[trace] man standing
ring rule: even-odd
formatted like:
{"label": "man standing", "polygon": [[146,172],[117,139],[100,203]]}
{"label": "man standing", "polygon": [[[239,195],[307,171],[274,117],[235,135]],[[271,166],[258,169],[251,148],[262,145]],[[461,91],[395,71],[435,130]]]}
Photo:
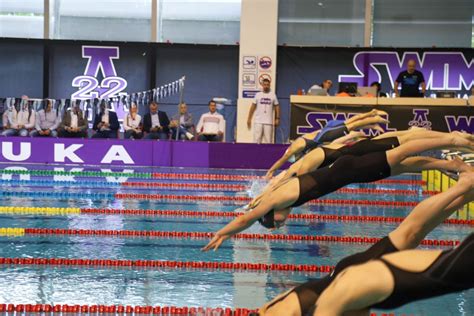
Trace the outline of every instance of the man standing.
{"label": "man standing", "polygon": [[147,134],[145,139],[156,139],[165,140],[169,138],[169,126],[170,122],[168,117],[166,113],[158,110],[158,103],[152,101],[149,106],[150,112],[146,114],[143,119],[143,129]]}
{"label": "man standing", "polygon": [[[416,70],[416,60],[409,60],[407,64],[407,70],[400,73],[394,83],[394,87],[395,93],[397,97],[424,97],[426,90],[426,85],[425,80],[423,75],[420,71]],[[398,87],[401,82],[401,91],[399,94]],[[420,94],[419,87],[421,84],[421,92]]]}
{"label": "man standing", "polygon": [[[263,91],[256,94],[248,115],[247,125],[249,129],[251,128],[253,115],[255,111],[253,138],[254,142],[259,144],[262,143],[272,143],[274,126],[278,126],[280,122],[280,107],[276,94],[270,91],[270,80],[264,79],[262,82]],[[275,111],[275,120],[273,121],[274,115],[274,109]]]}
{"label": "man standing", "polygon": [[216,102],[211,100],[208,104],[210,112],[202,114],[197,126],[198,140],[201,141],[222,141],[224,133],[224,129],[225,125],[224,118],[221,114],[217,113]]}

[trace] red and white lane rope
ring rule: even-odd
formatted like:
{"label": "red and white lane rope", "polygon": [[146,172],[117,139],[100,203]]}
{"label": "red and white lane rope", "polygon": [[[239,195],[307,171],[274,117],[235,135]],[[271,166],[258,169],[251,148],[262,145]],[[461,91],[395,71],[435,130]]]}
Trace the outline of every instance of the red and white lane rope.
{"label": "red and white lane rope", "polygon": [[[196,195],[186,195],[164,194],[149,194],[127,193],[116,193],[113,198],[120,199],[147,200],[163,200],[185,202],[225,202],[240,205],[246,204],[252,200],[251,198],[244,196],[218,196]],[[305,204],[308,205],[355,205],[376,206],[399,207],[415,207],[419,202],[413,201],[392,201],[372,200],[324,199],[316,199]]]}
{"label": "red and white lane rope", "polygon": [[[85,214],[122,215],[129,216],[152,217],[185,217],[196,218],[209,217],[232,218],[245,214],[243,212],[229,211],[206,211],[184,210],[172,210],[132,209],[122,209],[70,208],[42,207],[27,207],[5,206],[0,206],[0,214],[29,215],[62,216]],[[288,220],[299,220],[306,221],[310,220],[323,221],[363,222],[371,222],[398,223],[403,221],[405,217],[375,216],[328,214],[289,214]],[[474,220],[457,219],[447,219],[442,223],[456,225],[474,225]]]}
{"label": "red and white lane rope", "polygon": [[[182,210],[154,210],[124,209],[80,209],[80,214],[104,214],[142,216],[148,216],[152,217],[159,216],[184,217],[219,217],[228,218],[235,217],[245,214],[241,212],[223,211],[204,211]],[[288,219],[293,220],[307,220],[330,221],[370,222],[399,223],[403,221],[405,217],[375,216],[351,215],[323,214],[289,214]],[[474,225],[474,220],[454,219],[447,219],[442,223],[457,225]]]}
{"label": "red and white lane rope", "polygon": [[[250,313],[259,311],[257,309],[241,308],[227,308],[195,307],[181,306],[183,307],[171,306],[142,306],[120,305],[103,305],[55,304],[35,304],[0,304],[0,313],[5,313],[13,315],[17,315],[25,313],[41,313],[47,315],[53,315],[61,313],[88,315],[106,314],[121,315],[156,315],[167,316],[171,315],[194,316],[248,316]],[[371,313],[370,316],[396,316],[392,313]]]}
{"label": "red and white lane rope", "polygon": [[[121,186],[129,188],[143,188],[152,189],[175,190],[196,190],[211,191],[234,192],[238,192],[247,190],[249,186],[232,184],[220,184],[198,183],[173,183],[151,182],[122,182]],[[351,194],[376,194],[399,195],[409,195],[413,196],[426,195],[433,195],[440,192],[434,191],[406,190],[407,189],[383,189],[361,188],[343,188],[336,191],[336,193]]]}
{"label": "red and white lane rope", "polygon": [[[190,232],[168,231],[153,231],[131,230],[103,230],[81,229],[36,228],[13,228],[19,237],[22,235],[20,230],[23,230],[23,235],[66,235],[70,236],[74,235],[83,236],[133,237],[160,238],[193,239],[207,239],[212,238],[214,234],[209,232]],[[246,233],[241,233],[234,236],[235,239],[285,241],[313,241],[326,242],[349,243],[366,243],[373,244],[381,239],[377,237],[347,236],[308,235],[282,234],[268,234]],[[456,240],[436,240],[426,239],[421,242],[422,245],[449,246],[454,246],[460,243]]]}

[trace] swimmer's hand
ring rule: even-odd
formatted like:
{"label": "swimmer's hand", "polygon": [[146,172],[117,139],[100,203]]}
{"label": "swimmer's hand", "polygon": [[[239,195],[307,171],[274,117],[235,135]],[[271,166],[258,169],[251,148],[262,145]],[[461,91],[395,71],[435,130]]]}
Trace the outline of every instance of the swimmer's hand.
{"label": "swimmer's hand", "polygon": [[220,235],[216,233],[209,243],[204,247],[200,249],[202,250],[200,251],[206,252],[212,249],[215,251],[217,250],[224,241],[230,238],[230,236],[228,235]]}
{"label": "swimmer's hand", "polygon": [[265,176],[265,180],[269,181],[270,180],[273,178],[274,172],[273,170],[269,170],[266,174]]}

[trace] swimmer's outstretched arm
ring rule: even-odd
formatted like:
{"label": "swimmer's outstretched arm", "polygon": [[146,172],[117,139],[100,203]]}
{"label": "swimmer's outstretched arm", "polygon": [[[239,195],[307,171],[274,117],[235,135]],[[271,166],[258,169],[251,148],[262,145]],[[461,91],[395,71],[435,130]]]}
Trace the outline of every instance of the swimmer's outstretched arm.
{"label": "swimmer's outstretched arm", "polygon": [[[375,109],[369,112],[356,115],[346,120],[344,123],[349,131],[351,131],[356,129],[369,127],[376,128],[373,124],[386,123],[389,121],[379,116],[388,114],[386,112]],[[299,153],[304,150],[306,144],[303,138],[306,137],[313,140],[320,131],[316,131],[311,133],[306,134],[301,137],[297,138],[290,146],[285,153],[267,172],[266,177],[268,179],[272,178],[274,172],[280,168],[292,156]]]}
{"label": "swimmer's outstretched arm", "polygon": [[358,114],[353,116],[345,121],[345,124],[349,124],[371,117],[383,115],[388,116],[388,113],[384,111],[374,109],[368,112]]}
{"label": "swimmer's outstretched arm", "polygon": [[224,227],[218,231],[207,245],[200,250],[203,251],[207,251],[212,249],[216,251],[224,241],[241,232],[249,227],[260,218],[270,211],[262,202],[257,207],[246,213],[234,219]]}
{"label": "swimmer's outstretched arm", "polygon": [[272,178],[274,173],[286,163],[291,156],[298,154],[304,150],[305,146],[305,140],[300,137],[299,137],[291,144],[285,152],[283,156],[275,162],[267,172],[265,176],[267,180]]}
{"label": "swimmer's outstretched arm", "polygon": [[366,138],[366,134],[361,131],[351,131],[350,133],[344,136],[337,139],[330,143],[331,145],[336,144],[345,144],[348,142],[359,139],[360,138]]}
{"label": "swimmer's outstretched arm", "polygon": [[[200,250],[207,251],[211,249],[217,250],[222,243],[226,240],[246,229],[252,225],[252,224],[272,210],[281,210],[286,209],[296,201],[299,195],[299,180],[293,179],[282,185],[260,200],[260,202],[250,211],[241,216],[237,217],[216,233],[209,243]],[[277,215],[275,215],[275,220],[277,219]]]}

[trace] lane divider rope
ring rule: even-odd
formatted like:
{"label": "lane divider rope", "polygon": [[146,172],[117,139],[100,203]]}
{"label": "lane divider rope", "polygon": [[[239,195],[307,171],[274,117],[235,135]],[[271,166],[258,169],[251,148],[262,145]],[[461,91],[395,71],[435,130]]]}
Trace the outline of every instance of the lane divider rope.
{"label": "lane divider rope", "polygon": [[[72,208],[40,207],[20,207],[0,206],[0,214],[39,215],[59,215],[64,216],[68,215],[87,214],[120,215],[135,216],[158,217],[206,217],[232,218],[245,214],[241,212],[227,211],[205,211],[183,210],[164,210],[122,209]],[[301,220],[306,221],[310,220],[327,221],[364,222],[401,223],[405,217],[374,216],[354,215],[324,214],[289,214],[288,220]],[[460,225],[474,225],[474,220],[470,220],[450,218],[445,220],[443,224]]]}
{"label": "lane divider rope", "polygon": [[[193,202],[208,202],[212,201],[225,202],[234,202],[233,204],[241,205],[246,204],[252,200],[251,198],[244,196],[217,196],[195,195],[184,195],[162,194],[147,194],[125,193],[116,193],[114,198],[121,199],[150,200],[175,200]],[[393,201],[371,200],[356,200],[334,199],[316,199],[305,204],[308,205],[365,205],[378,206],[401,207],[415,207],[419,202],[411,201]]]}
{"label": "lane divider rope", "polygon": [[[193,239],[209,239],[213,237],[215,233],[207,232],[190,232],[168,231],[154,231],[132,230],[104,230],[82,229],[41,228],[0,228],[0,233],[9,231],[18,230],[18,234],[14,234],[10,236],[39,235],[56,235],[79,236],[96,236],[119,237],[135,237],[158,238]],[[313,235],[277,234],[241,233],[234,236],[233,239],[258,240],[287,241],[315,241],[324,242],[347,243],[368,243],[372,244],[377,242],[381,239],[377,237],[345,236]],[[442,240],[426,239],[421,242],[422,245],[449,246],[454,246],[460,243],[458,240]]]}
{"label": "lane divider rope", "polygon": [[60,258],[14,258],[0,257],[0,265],[14,265],[57,266],[91,266],[114,267],[139,267],[160,268],[183,269],[199,269],[214,270],[237,271],[245,270],[252,271],[282,271],[305,272],[329,272],[335,267],[327,265],[291,264],[270,263],[272,264],[257,263],[221,262],[185,261],[155,260],[137,260],[115,259],[82,259]]}
{"label": "lane divider rope", "polygon": [[[60,176],[99,177],[116,177],[139,178],[170,179],[174,179],[220,181],[245,181],[259,179],[263,179],[263,176],[249,175],[239,175],[217,174],[172,173],[156,173],[136,172],[132,173],[120,172],[85,171],[67,171],[45,170],[18,170],[0,169],[0,174],[25,174],[43,176],[59,175]],[[410,179],[385,179],[373,183],[384,184],[396,184],[419,185],[426,184],[427,181]]]}
{"label": "lane divider rope", "polygon": [[[108,200],[121,199],[167,201],[176,201],[188,203],[205,202],[223,202],[223,204],[240,205],[244,205],[253,200],[246,196],[229,196],[190,195],[160,194],[125,193],[101,192],[86,192],[44,191],[0,191],[0,197],[17,197],[40,198],[78,199]],[[316,199],[305,204],[308,205],[355,205],[376,206],[399,207],[415,207],[419,202],[413,201],[395,201],[373,200],[330,199]]]}
{"label": "lane divider rope", "polygon": [[[192,217],[222,217],[226,218],[239,216],[245,214],[242,212],[206,211],[178,210],[156,210],[120,209],[80,209],[80,214],[115,214],[145,216],[169,216]],[[373,222],[400,223],[406,218],[402,217],[374,216],[354,215],[322,214],[289,214],[287,219],[294,220],[308,220],[331,221]],[[457,225],[474,225],[474,220],[457,219],[446,219],[443,223]]]}
{"label": "lane divider rope", "polygon": [[[56,186],[79,187],[85,187],[114,188],[121,187],[137,189],[152,189],[175,190],[204,190],[208,191],[237,192],[245,191],[249,189],[247,185],[225,184],[193,183],[173,183],[151,182],[123,182],[83,181],[61,181],[37,179],[33,180],[23,180],[9,179],[11,180],[0,179],[0,185],[21,186],[46,187]],[[357,188],[343,188],[336,191],[336,193],[349,194],[375,194],[398,195],[408,195],[412,196],[429,195],[433,195],[439,193],[438,191],[391,189]]]}
{"label": "lane divider rope", "polygon": [[25,229],[23,228],[12,228],[8,227],[10,228],[0,228],[0,236],[15,237],[24,236],[25,234]]}
{"label": "lane divider rope", "polygon": [[117,172],[88,171],[68,171],[46,170],[20,170],[0,169],[0,174],[25,174],[37,176],[67,176],[90,177],[116,177],[139,178],[145,178],[149,179],[152,178],[151,173],[139,172],[135,173]]}
{"label": "lane divider rope", "polygon": [[[179,173],[152,173],[152,178],[159,179],[182,179],[205,180],[233,181],[242,181],[258,179],[263,179],[263,177],[256,176],[232,175],[208,174]],[[406,184],[421,185],[426,184],[426,181],[421,180],[403,179],[383,179],[385,180],[380,180],[374,183],[387,184]]]}
{"label": "lane divider rope", "polygon": [[47,315],[60,313],[79,314],[84,315],[91,314],[95,315],[99,314],[128,315],[160,315],[164,316],[173,315],[202,316],[247,316],[253,312],[257,312],[257,309],[237,308],[233,309],[229,308],[192,307],[160,306],[142,306],[120,305],[75,305],[61,304],[63,305],[39,304],[0,304],[0,312],[15,313],[47,313]]}
{"label": "lane divider rope", "polygon": [[[128,315],[156,315],[167,316],[172,315],[201,316],[247,316],[251,313],[259,311],[258,309],[240,308],[230,308],[192,307],[184,306],[180,307],[174,306],[149,306],[111,305],[61,304],[35,304],[0,304],[0,312],[3,313],[22,313],[45,313],[48,315],[59,313],[81,314],[84,315],[91,314],[95,315],[99,314]],[[370,316],[395,316],[395,313],[371,313]]]}
{"label": "lane divider rope", "polygon": [[[124,182],[120,185],[127,187],[142,188],[155,188],[171,190],[187,190],[192,189],[196,190],[229,191],[243,191],[248,189],[249,187],[244,185],[222,184],[212,184],[190,183],[172,183],[150,182]],[[413,195],[417,196],[422,195],[433,195],[439,193],[438,191],[406,190],[383,189],[363,188],[341,188],[334,193],[355,194],[379,194],[402,195]]]}

